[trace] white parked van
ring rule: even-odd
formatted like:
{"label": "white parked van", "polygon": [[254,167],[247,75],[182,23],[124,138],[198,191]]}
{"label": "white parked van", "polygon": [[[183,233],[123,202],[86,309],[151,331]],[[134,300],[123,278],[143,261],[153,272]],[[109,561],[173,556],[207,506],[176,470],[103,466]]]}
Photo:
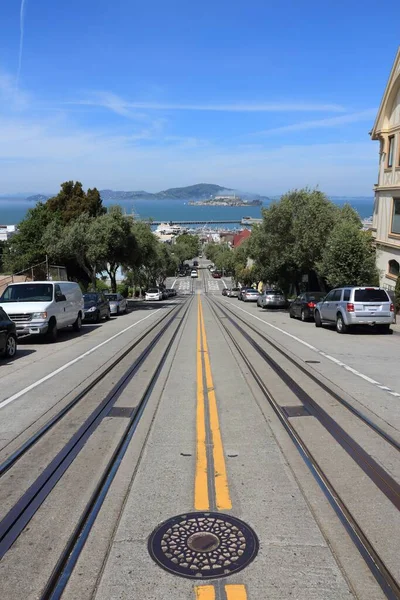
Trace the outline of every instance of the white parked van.
{"label": "white parked van", "polygon": [[71,325],[76,332],[81,329],[84,302],[81,290],[77,283],[65,281],[35,281],[9,284],[0,299],[0,305],[6,312],[11,320],[15,322],[18,336],[27,335],[40,335],[47,334],[49,341],[56,341],[58,330]]}

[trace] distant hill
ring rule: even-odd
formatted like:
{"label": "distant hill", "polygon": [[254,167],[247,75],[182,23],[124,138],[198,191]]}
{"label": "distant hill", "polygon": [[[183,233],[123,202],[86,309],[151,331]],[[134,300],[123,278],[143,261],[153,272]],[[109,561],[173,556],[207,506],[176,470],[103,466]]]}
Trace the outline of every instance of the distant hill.
{"label": "distant hill", "polygon": [[100,190],[101,197],[104,201],[111,200],[124,200],[147,199],[171,199],[194,200],[202,200],[207,199],[211,196],[217,195],[223,192],[234,192],[234,190],[214,184],[208,184],[203,183],[185,187],[172,188],[155,193],[151,193],[144,191],[124,191]]}
{"label": "distant hill", "polygon": [[26,198],[27,201],[38,203],[36,202],[45,202],[52,196],[48,195],[40,194],[35,194],[37,195],[32,195]]}

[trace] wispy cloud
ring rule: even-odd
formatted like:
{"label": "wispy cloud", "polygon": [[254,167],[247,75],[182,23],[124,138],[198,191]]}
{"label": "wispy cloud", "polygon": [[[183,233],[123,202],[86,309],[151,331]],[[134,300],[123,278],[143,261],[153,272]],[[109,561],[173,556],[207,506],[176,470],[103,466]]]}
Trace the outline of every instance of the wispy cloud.
{"label": "wispy cloud", "polygon": [[320,128],[333,128],[341,126],[341,125],[370,120],[375,118],[377,112],[376,108],[358,112],[346,114],[338,116],[321,119],[305,121],[260,131],[249,135],[261,136],[291,132],[302,131]]}
{"label": "wispy cloud", "polygon": [[18,89],[20,77],[22,65],[23,48],[24,42],[24,36],[25,16],[25,12],[26,0],[21,0],[20,13],[20,35],[19,54],[17,74],[16,81],[16,86]]}
{"label": "wispy cloud", "polygon": [[229,103],[195,103],[197,104],[185,103],[151,102],[131,102],[110,93],[96,93],[91,98],[70,102],[68,104],[95,106],[100,106],[124,116],[130,116],[132,110],[151,110],[174,111],[197,111],[220,112],[248,112],[252,113],[259,112],[334,112],[338,113],[345,112],[345,108],[338,104],[298,102],[254,103],[247,102],[227,104]]}

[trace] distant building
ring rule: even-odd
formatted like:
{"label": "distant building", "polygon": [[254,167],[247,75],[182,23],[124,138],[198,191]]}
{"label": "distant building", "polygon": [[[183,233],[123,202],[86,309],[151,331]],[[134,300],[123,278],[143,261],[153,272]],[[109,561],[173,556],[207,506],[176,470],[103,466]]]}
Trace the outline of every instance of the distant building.
{"label": "distant building", "polygon": [[238,233],[234,236],[232,245],[235,248],[239,247],[243,242],[251,236],[251,231],[247,229],[245,229]]}
{"label": "distant building", "polygon": [[380,286],[393,290],[400,272],[400,49],[399,47],[373,128],[370,133],[372,140],[380,141],[379,154],[379,168],[378,181],[375,186],[375,198],[372,231],[376,241],[377,255],[377,264],[380,274]]}
{"label": "distant building", "polygon": [[15,225],[0,225],[0,241],[6,241],[10,239],[17,231],[17,226]]}

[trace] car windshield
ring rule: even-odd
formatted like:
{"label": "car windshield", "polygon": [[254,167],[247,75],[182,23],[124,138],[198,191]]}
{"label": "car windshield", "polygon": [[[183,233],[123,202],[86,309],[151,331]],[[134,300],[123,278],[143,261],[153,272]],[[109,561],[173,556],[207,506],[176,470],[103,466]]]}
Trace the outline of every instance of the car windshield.
{"label": "car windshield", "polygon": [[8,286],[0,300],[2,302],[36,302],[51,301],[53,298],[53,285],[44,283],[40,284],[31,283],[33,284],[19,285],[12,285]]}
{"label": "car windshield", "polygon": [[253,289],[249,289],[245,292],[248,293],[258,294],[259,292],[257,290]]}
{"label": "car windshield", "polygon": [[152,288],[148,290],[148,293],[152,294],[156,294],[159,293],[159,290],[155,288]]}
{"label": "car windshield", "polygon": [[84,294],[83,297],[85,302],[97,302],[98,298],[97,294],[93,294],[87,293],[89,294]]}
{"label": "car windshield", "polygon": [[354,293],[354,302],[389,302],[389,299],[386,293],[383,289],[356,289]]}
{"label": "car windshield", "polygon": [[115,294],[107,294],[106,297],[109,301],[117,301],[118,299],[117,295]]}
{"label": "car windshield", "polygon": [[325,296],[326,294],[321,292],[319,293],[313,293],[307,294],[306,299],[309,301],[318,301],[322,300]]}

